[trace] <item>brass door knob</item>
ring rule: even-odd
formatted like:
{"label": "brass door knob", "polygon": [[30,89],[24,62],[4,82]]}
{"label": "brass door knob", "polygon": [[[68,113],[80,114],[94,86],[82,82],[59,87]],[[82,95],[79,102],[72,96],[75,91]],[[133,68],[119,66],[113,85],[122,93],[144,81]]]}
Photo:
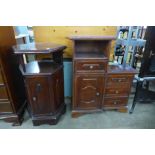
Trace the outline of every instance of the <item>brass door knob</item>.
{"label": "brass door knob", "polygon": [[114,101],[114,105],[118,104],[116,103],[118,102]]}
{"label": "brass door knob", "polygon": [[117,90],[114,92],[117,94],[120,92]]}
{"label": "brass door knob", "polygon": [[99,96],[101,94],[98,92],[97,91],[96,96]]}
{"label": "brass door knob", "polygon": [[93,69],[93,65],[90,65],[89,68],[92,69]]}
{"label": "brass door knob", "polygon": [[32,101],[36,101],[36,97],[31,98],[34,100]]}

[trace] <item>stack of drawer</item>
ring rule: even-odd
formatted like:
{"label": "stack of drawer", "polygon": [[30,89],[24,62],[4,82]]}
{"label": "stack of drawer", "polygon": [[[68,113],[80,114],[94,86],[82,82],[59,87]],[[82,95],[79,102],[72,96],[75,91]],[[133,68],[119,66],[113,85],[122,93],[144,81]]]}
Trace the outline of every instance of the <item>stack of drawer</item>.
{"label": "stack of drawer", "polygon": [[118,109],[123,107],[127,107],[128,99],[130,93],[130,89],[132,80],[133,77],[128,75],[122,74],[108,74],[105,88],[105,95],[103,105],[103,107],[115,108]]}
{"label": "stack of drawer", "polygon": [[16,42],[14,30],[13,26],[0,26],[0,119],[10,123],[14,123],[11,125],[20,125],[23,119],[22,117],[24,112],[25,104],[26,106],[25,89],[23,84],[24,82],[20,72],[18,68],[18,63],[20,58],[15,57],[13,53],[12,46],[16,44]]}
{"label": "stack of drawer", "polygon": [[11,112],[12,110],[8,97],[7,91],[6,87],[4,83],[1,66],[0,67],[0,113],[2,113]]}

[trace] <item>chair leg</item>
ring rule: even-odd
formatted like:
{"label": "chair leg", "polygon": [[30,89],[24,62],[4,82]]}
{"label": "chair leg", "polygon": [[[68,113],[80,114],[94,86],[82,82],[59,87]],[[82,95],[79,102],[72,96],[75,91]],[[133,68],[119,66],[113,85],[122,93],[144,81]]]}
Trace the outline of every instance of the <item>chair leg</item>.
{"label": "chair leg", "polygon": [[136,88],[135,97],[134,95],[133,103],[130,110],[129,111],[130,114],[134,113],[133,112],[137,102],[136,101],[138,93],[139,88],[142,87],[142,82],[138,81],[137,80]]}
{"label": "chair leg", "polygon": [[135,98],[137,97],[134,97],[134,99],[131,109],[129,111],[130,114],[132,114],[136,105],[136,99]]}
{"label": "chair leg", "polygon": [[148,91],[149,89],[149,82],[151,81],[146,81],[146,85],[145,86]]}

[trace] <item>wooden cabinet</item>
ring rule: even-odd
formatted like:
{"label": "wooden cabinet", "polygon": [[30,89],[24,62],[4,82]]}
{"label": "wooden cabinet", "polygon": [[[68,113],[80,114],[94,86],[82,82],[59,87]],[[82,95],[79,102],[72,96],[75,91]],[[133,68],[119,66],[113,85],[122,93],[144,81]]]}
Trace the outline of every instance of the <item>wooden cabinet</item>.
{"label": "wooden cabinet", "polygon": [[100,111],[107,109],[114,109],[118,110],[122,112],[127,112],[127,107],[128,98],[130,91],[131,85],[134,74],[136,73],[134,69],[128,66],[114,65],[108,65],[109,56],[110,52],[110,47],[111,41],[116,38],[112,36],[72,36],[68,38],[73,41],[74,46],[73,61],[73,91],[72,115],[74,117],[80,116],[81,114]]}
{"label": "wooden cabinet", "polygon": [[9,26],[0,26],[0,119],[3,119],[4,121],[12,123],[12,125],[19,125],[22,123],[24,110],[26,105],[26,99],[25,95],[24,82],[21,74],[19,70],[18,69],[18,63],[17,58],[13,55],[12,46],[12,45],[16,45],[16,42],[13,27]]}
{"label": "wooden cabinet", "polygon": [[66,107],[64,101],[64,89],[63,68],[63,58],[62,60],[63,49],[67,48],[64,46],[57,45],[50,43],[33,43],[29,44],[22,45],[16,46],[14,46],[14,53],[19,55],[20,56],[23,54],[30,54],[28,53],[35,54],[51,54],[51,58],[47,60],[37,60],[29,62],[25,64],[24,64],[22,59],[20,65],[20,69],[22,73],[24,78],[28,101],[28,106],[29,112],[32,118],[33,124],[33,125],[48,124],[56,124],[58,121],[61,115],[65,113]]}

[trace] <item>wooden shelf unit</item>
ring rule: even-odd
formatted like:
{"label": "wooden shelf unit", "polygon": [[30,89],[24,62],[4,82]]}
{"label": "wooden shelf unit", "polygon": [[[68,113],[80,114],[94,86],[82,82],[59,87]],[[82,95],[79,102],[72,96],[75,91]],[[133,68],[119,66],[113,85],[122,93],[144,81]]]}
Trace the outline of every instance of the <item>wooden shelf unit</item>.
{"label": "wooden shelf unit", "polygon": [[[20,64],[20,69],[22,74],[24,78],[27,95],[29,112],[32,118],[33,124],[35,126],[43,124],[49,124],[53,125],[57,123],[62,114],[64,114],[66,110],[66,106],[64,102],[64,89],[63,68],[63,50],[67,47],[60,45],[58,45],[50,43],[32,43],[28,44],[20,45],[13,47],[14,51],[14,53],[18,55],[21,59]],[[36,60],[25,64],[22,58],[23,53],[24,54],[51,54],[52,56],[52,60]]]}
{"label": "wooden shelf unit", "polygon": [[81,115],[86,113],[97,112],[102,111],[106,109],[115,109],[121,112],[127,112],[127,106],[128,98],[130,91],[132,80],[135,73],[135,70],[128,66],[116,65],[108,65],[108,62],[110,53],[111,41],[117,39],[112,36],[72,36],[68,38],[73,41],[73,48],[74,46],[73,55],[73,89],[72,112],[72,117],[77,117]]}

